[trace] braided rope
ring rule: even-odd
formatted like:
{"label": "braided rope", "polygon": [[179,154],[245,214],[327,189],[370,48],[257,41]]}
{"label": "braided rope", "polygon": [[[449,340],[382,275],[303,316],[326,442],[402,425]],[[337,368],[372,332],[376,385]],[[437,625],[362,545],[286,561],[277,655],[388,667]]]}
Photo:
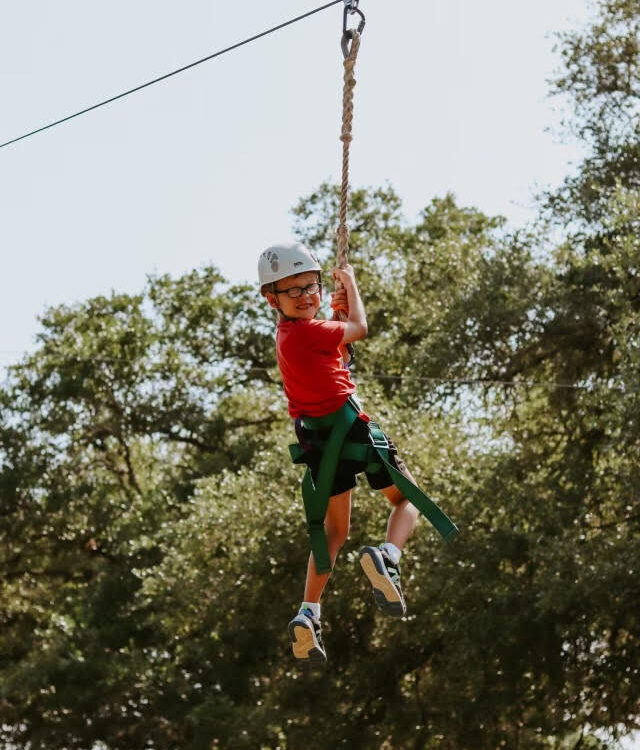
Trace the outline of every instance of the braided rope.
{"label": "braided rope", "polygon": [[343,100],[342,129],[340,139],[343,144],[342,167],[342,176],[340,206],[339,225],[336,232],[338,245],[337,265],[342,268],[348,264],[349,240],[349,230],[347,224],[347,217],[349,173],[349,165],[350,145],[353,138],[352,133],[353,111],[353,92],[356,82],[354,71],[357,56],[360,44],[360,34],[355,30],[351,30],[352,44],[348,55],[344,61],[344,77]]}

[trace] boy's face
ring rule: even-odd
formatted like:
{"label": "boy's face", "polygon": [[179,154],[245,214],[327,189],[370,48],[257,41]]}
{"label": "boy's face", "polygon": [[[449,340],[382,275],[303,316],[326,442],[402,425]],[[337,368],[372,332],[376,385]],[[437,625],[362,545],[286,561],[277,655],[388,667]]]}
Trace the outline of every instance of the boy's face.
{"label": "boy's face", "polygon": [[[305,287],[319,283],[319,275],[315,270],[289,276],[275,283],[276,293],[267,292],[266,296],[269,303],[272,307],[278,309],[286,318],[303,319],[314,319],[319,310],[322,296],[321,286],[316,293],[309,294]],[[284,290],[302,287],[302,295],[292,298]]]}

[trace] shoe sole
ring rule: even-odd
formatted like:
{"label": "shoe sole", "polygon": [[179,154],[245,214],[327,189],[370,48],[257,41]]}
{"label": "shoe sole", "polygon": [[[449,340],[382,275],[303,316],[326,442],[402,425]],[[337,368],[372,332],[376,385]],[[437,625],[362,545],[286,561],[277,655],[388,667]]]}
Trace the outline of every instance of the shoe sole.
{"label": "shoe sole", "polygon": [[399,595],[397,590],[386,574],[383,563],[369,550],[365,549],[360,554],[360,563],[363,570],[370,582],[373,588],[373,595],[376,603],[380,610],[393,617],[403,617],[406,613],[406,606]]}
{"label": "shoe sole", "polygon": [[289,625],[289,633],[294,657],[303,663],[314,665],[324,665],[326,662],[326,656],[318,646],[311,627],[304,623],[299,621],[292,621]]}

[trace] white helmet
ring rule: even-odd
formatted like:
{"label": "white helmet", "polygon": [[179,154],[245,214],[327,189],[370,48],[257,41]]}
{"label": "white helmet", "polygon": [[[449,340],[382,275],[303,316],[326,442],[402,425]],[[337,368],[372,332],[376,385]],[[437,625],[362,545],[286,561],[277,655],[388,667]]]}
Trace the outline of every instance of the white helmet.
{"label": "white helmet", "polygon": [[300,242],[291,242],[271,246],[261,253],[258,264],[259,283],[261,287],[266,284],[275,282],[292,275],[309,271],[316,271],[321,272],[321,267],[316,256]]}

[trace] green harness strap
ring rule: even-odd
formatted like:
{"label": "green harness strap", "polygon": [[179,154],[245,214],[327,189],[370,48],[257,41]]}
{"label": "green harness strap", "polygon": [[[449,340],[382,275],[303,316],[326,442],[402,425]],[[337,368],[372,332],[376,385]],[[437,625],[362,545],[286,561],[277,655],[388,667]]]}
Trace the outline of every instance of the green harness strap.
{"label": "green harness strap", "polygon": [[[332,486],[345,437],[356,419],[359,412],[353,407],[346,408],[348,402],[341,409],[325,417],[313,419],[314,428],[331,426],[332,430],[324,446],[315,485],[310,471],[308,467],[302,482],[302,496],[306,514],[309,537],[317,572],[321,573],[330,572],[332,568],[324,525],[325,518],[331,493]],[[304,418],[307,425],[312,418]]]}
{"label": "green harness strap", "polygon": [[[328,440],[314,443],[323,450],[315,484],[309,466],[302,481],[302,494],[311,548],[318,573],[331,572],[331,566],[324,524],[333,482],[339,459],[350,459],[367,462],[366,470],[370,472],[380,471],[385,466],[393,482],[407,499],[420,510],[446,541],[459,533],[457,527],[436,504],[418,487],[389,462],[389,442],[377,423],[369,421],[368,426],[371,443],[361,443],[345,442],[345,438],[359,413],[358,407],[349,399],[340,409],[333,413],[319,418],[303,417],[303,425],[307,428],[314,430],[332,427]],[[288,446],[294,463],[305,463],[305,450],[297,443]]]}
{"label": "green harness strap", "polygon": [[455,537],[459,532],[457,527],[431,498],[389,462],[389,446],[385,435],[376,423],[370,421],[369,429],[374,447],[379,457],[392,478],[393,482],[403,495],[407,499],[424,515],[445,540],[449,540]]}

